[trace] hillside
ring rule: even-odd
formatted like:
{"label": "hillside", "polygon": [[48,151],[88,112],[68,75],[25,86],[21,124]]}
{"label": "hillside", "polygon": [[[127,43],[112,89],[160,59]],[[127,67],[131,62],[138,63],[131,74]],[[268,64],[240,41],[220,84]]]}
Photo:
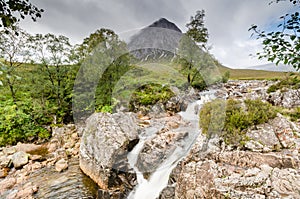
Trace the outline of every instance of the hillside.
{"label": "hillside", "polygon": [[288,72],[269,71],[265,70],[244,69],[233,69],[220,65],[218,66],[221,73],[223,74],[228,71],[230,72],[230,79],[250,80],[253,79],[280,79],[287,76],[288,74]]}
{"label": "hillside", "polygon": [[277,65],[273,63],[268,63],[270,64],[259,65],[248,67],[247,68],[247,69],[260,70],[270,71],[287,72],[296,72],[296,71],[292,66],[286,65],[281,64]]}

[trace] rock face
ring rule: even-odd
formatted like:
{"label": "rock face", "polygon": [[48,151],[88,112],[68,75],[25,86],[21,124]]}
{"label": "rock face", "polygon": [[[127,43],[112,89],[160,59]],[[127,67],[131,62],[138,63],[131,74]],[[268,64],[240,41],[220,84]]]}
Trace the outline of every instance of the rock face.
{"label": "rock face", "polygon": [[143,61],[148,60],[168,59],[172,59],[174,57],[176,49],[182,36],[180,29],[173,23],[163,18],[143,29],[137,34],[132,36],[130,41],[128,44],[128,48],[134,56],[138,59]]}
{"label": "rock face", "polygon": [[160,19],[149,26],[149,27],[153,27],[164,28],[172,30],[179,32],[181,32],[181,30],[173,23],[164,18],[160,18]]}
{"label": "rock face", "polygon": [[143,173],[151,173],[155,171],[158,167],[163,162],[174,152],[176,148],[184,138],[188,136],[188,132],[175,132],[170,131],[166,132],[162,132],[160,133],[152,139],[146,142],[138,157],[138,162],[137,166],[139,170]]}
{"label": "rock face", "polygon": [[81,142],[80,151],[80,167],[84,173],[91,177],[99,186],[102,190],[113,190],[118,189],[127,191],[131,189],[134,184],[135,175],[129,171],[129,166],[127,162],[127,154],[137,142],[139,128],[138,128],[135,115],[131,113],[117,113],[113,114],[99,113],[95,113],[87,119],[86,126]]}
{"label": "rock face", "polygon": [[249,130],[248,129],[247,135],[251,140],[246,144],[246,148],[247,148],[253,151],[268,152],[285,148],[291,148],[295,145],[295,141],[298,137],[294,135],[299,135],[299,128],[294,124],[286,118],[280,114],[277,114],[277,117],[271,120],[264,124],[260,124]]}

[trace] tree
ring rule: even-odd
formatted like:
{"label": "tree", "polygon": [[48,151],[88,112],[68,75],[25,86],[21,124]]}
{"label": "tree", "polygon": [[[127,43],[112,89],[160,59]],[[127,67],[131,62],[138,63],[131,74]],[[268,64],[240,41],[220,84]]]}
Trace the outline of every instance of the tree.
{"label": "tree", "polygon": [[19,21],[18,16],[15,16],[15,13],[18,13],[20,18],[24,19],[26,15],[27,16],[29,15],[34,22],[37,18],[41,17],[41,12],[42,14],[43,10],[38,8],[27,0],[0,0],[0,14],[1,18],[0,27],[10,27],[14,25]]}
{"label": "tree", "polygon": [[95,31],[95,32],[89,35],[89,37],[85,38],[81,44],[75,46],[73,54],[73,60],[78,63],[82,63],[84,59],[92,53],[99,44],[103,42],[103,44],[104,44],[118,38],[118,37],[113,31],[109,29],[102,28]]}
{"label": "tree", "polygon": [[190,21],[190,22],[186,24],[186,26],[188,29],[187,33],[186,31],[187,36],[188,36],[198,44],[204,47],[207,42],[208,38],[208,31],[204,24],[205,11],[203,10],[199,11],[198,9],[195,16],[191,16]]}
{"label": "tree", "polygon": [[[258,52],[257,55],[259,59],[265,58],[269,61],[273,62],[277,65],[280,63],[293,66],[296,70],[300,70],[300,19],[299,12],[295,12],[293,13],[289,13],[279,18],[283,21],[277,25],[277,30],[270,32],[263,31],[259,30],[257,25],[252,25],[249,31],[253,31],[257,38],[262,40],[263,50],[262,52]],[[296,6],[300,6],[300,0],[289,0],[289,2]],[[280,2],[285,0],[275,0],[276,3]]]}
{"label": "tree", "polygon": [[[40,91],[39,95],[46,97],[46,99],[51,101],[55,101],[56,106],[53,107],[57,119],[64,119],[64,116],[69,114],[68,112],[71,107],[69,104],[71,103],[71,97],[70,97],[72,88],[68,85],[72,82],[69,78],[73,78],[73,75],[69,75],[72,71],[72,65],[69,65],[70,61],[71,51],[72,47],[67,37],[61,35],[57,36],[52,34],[40,35],[42,34],[38,34],[31,37],[30,40],[32,45],[31,47],[34,52],[34,56],[32,56],[32,61],[38,64],[40,73],[40,79],[41,85],[36,85],[43,87],[34,91],[36,92]],[[67,102],[66,98],[69,98]]]}
{"label": "tree", "polygon": [[[29,34],[23,30],[19,28],[15,27],[14,29],[10,29],[6,28],[0,32],[0,59],[1,57],[0,64],[1,64],[0,69],[2,74],[1,78],[3,83],[8,86],[14,103],[16,104],[17,100],[17,93],[16,82],[21,79],[16,70],[18,68],[23,64],[29,61],[30,54],[28,42]],[[15,31],[17,31],[18,35],[15,34]]]}

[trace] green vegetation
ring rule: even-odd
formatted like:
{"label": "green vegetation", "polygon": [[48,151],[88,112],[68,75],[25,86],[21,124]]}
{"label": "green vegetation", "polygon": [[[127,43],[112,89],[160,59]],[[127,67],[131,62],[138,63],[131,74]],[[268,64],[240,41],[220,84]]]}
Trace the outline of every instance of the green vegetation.
{"label": "green vegetation", "polygon": [[300,120],[300,107],[290,108],[291,109],[280,107],[276,107],[277,112],[278,112],[287,117],[292,121],[296,122]]}
{"label": "green vegetation", "polygon": [[247,129],[252,126],[264,123],[276,116],[275,108],[268,103],[263,102],[259,100],[245,100],[244,103],[240,101],[230,99],[226,102],[218,99],[211,102],[205,104],[202,108],[200,112],[200,125],[202,129],[202,132],[210,137],[214,135],[219,135],[224,139],[225,143],[237,146],[243,146],[244,142],[248,139],[245,134]]}
{"label": "green vegetation", "polygon": [[273,85],[270,86],[267,91],[269,93],[274,92],[278,90],[285,91],[283,90],[290,89],[299,89],[300,87],[300,80],[299,75],[297,75],[291,74],[291,75],[283,79],[277,83]]}
{"label": "green vegetation", "polygon": [[9,144],[15,144],[19,141],[32,141],[38,138],[41,140],[46,139],[51,135],[47,130],[37,123],[38,120],[43,120],[43,115],[39,114],[39,111],[37,107],[34,107],[29,104],[23,104],[24,109],[17,108],[17,104],[16,106],[11,99],[0,104],[0,147]]}
{"label": "green vegetation", "polygon": [[[41,12],[42,14],[43,10],[38,8],[32,4],[27,0],[1,0],[0,3],[1,7],[0,12],[1,19],[0,23],[0,27],[10,27],[16,24],[20,19],[20,18],[24,19],[26,15],[27,16],[30,16],[33,21],[36,21],[37,18],[41,17]],[[20,16],[16,16],[16,13],[20,14],[18,15]]]}
{"label": "green vegetation", "polygon": [[268,80],[280,79],[284,78],[287,76],[287,72],[283,72],[267,71],[260,70],[242,69],[232,69],[227,67],[221,66],[223,65],[218,64],[218,67],[221,73],[224,75],[228,72],[230,73],[230,79],[237,80],[251,80],[255,79],[257,80],[261,80],[270,79]]}
{"label": "green vegetation", "polygon": [[173,96],[174,96],[174,93],[168,87],[156,84],[146,84],[148,85],[144,85],[135,91],[132,96],[131,101],[131,110],[133,110],[134,109],[136,105],[142,105],[147,106],[156,104],[158,102],[164,103]]}
{"label": "green vegetation", "polygon": [[[263,51],[257,53],[259,59],[266,58],[270,61],[277,64],[281,63],[293,66],[295,69],[300,70],[300,64],[299,60],[300,54],[300,39],[299,35],[300,31],[300,15],[298,11],[292,13],[290,12],[280,17],[280,19],[283,21],[277,25],[277,30],[270,32],[262,31],[258,29],[257,25],[253,25],[249,30],[253,31],[257,38],[262,40]],[[290,3],[297,7],[300,6],[300,0],[290,0]],[[276,0],[277,3],[286,0]]]}

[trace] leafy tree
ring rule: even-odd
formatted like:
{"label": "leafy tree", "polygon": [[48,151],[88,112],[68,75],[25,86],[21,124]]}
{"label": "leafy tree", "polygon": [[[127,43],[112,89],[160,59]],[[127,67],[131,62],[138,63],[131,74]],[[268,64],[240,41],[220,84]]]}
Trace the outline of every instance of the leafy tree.
{"label": "leafy tree", "polygon": [[[266,58],[270,61],[277,64],[281,63],[289,65],[292,65],[295,69],[300,70],[300,35],[299,37],[300,31],[300,19],[299,12],[295,12],[293,13],[289,13],[279,18],[283,21],[277,26],[279,29],[271,32],[268,32],[259,30],[257,25],[253,25],[249,30],[253,32],[257,37],[257,39],[262,39],[263,51],[257,53],[259,59]],[[300,7],[300,0],[289,0],[289,2],[295,5]],[[275,0],[276,3],[280,2],[285,0]]]}
{"label": "leafy tree", "polygon": [[73,51],[73,57],[72,55],[73,61],[75,61],[77,63],[82,63],[84,59],[88,56],[90,56],[100,43],[104,43],[102,44],[106,45],[106,43],[118,38],[118,36],[111,30],[102,28],[95,31],[95,32],[89,35],[89,37],[86,37],[81,44],[75,46],[74,50]]}
{"label": "leafy tree", "polygon": [[180,41],[178,54],[180,55],[180,60],[182,67],[182,73],[186,75],[188,83],[193,86],[196,83],[194,82],[200,78],[202,83],[203,79],[201,79],[201,73],[200,75],[201,63],[200,65],[201,60],[201,56],[198,56],[204,53],[203,52],[196,44],[196,43],[187,36],[183,36]]}
{"label": "leafy tree", "polygon": [[29,15],[34,22],[37,18],[41,17],[41,12],[42,14],[43,10],[38,8],[27,0],[0,0],[0,14],[1,18],[0,27],[11,27],[19,21],[18,16],[15,16],[17,12],[22,19]]}
{"label": "leafy tree", "polygon": [[[0,63],[1,79],[2,79],[1,83],[4,83],[4,86],[8,86],[14,103],[16,104],[17,100],[17,93],[16,82],[21,79],[16,69],[20,67],[23,64],[29,61],[30,54],[28,42],[29,34],[23,30],[19,28],[15,27],[14,29],[10,29],[6,28],[0,32],[0,59],[1,57]],[[17,31],[18,35],[15,34],[15,31]]]}
{"label": "leafy tree", "polygon": [[186,31],[187,36],[188,36],[198,44],[203,46],[201,47],[205,47],[206,42],[207,44],[208,36],[208,31],[204,24],[205,11],[203,10],[200,10],[196,11],[196,16],[191,16],[190,21],[190,22],[186,24],[186,26],[188,29],[187,33]]}
{"label": "leafy tree", "polygon": [[32,45],[31,47],[34,51],[34,56],[32,56],[32,61],[39,65],[39,82],[40,83],[36,84],[35,91],[38,95],[35,97],[39,97],[46,98],[41,101],[50,100],[50,102],[55,101],[55,105],[52,108],[56,115],[57,119],[63,119],[66,115],[70,114],[71,93],[72,89],[73,80],[75,77],[73,73],[76,66],[70,65],[70,61],[71,51],[72,47],[67,37],[60,35],[61,36],[56,36],[52,34],[40,35],[42,34],[38,34],[31,37],[30,40]]}

